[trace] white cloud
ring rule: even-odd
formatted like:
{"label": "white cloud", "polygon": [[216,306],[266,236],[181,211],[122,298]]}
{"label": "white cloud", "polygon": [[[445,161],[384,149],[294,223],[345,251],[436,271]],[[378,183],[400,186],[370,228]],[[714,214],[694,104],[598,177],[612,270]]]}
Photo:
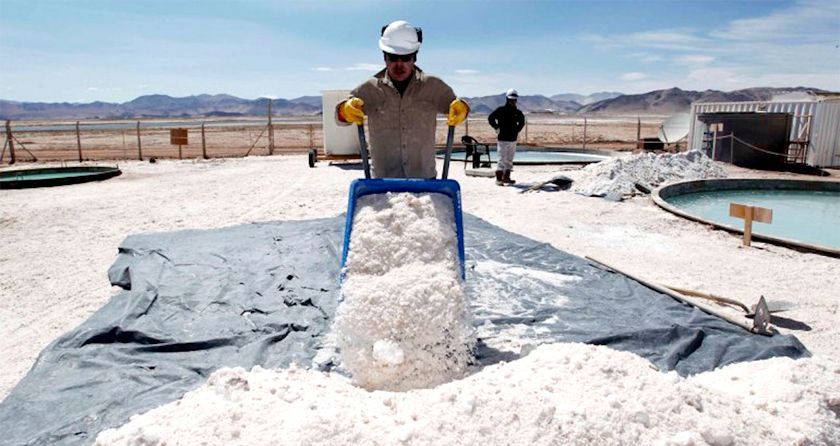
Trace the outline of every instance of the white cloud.
{"label": "white cloud", "polygon": [[647,74],[639,72],[630,72],[620,75],[620,80],[632,82],[639,81],[649,78]]}
{"label": "white cloud", "polygon": [[644,52],[633,52],[631,53],[627,53],[623,55],[624,57],[632,60],[647,63],[659,62],[665,59],[661,55]]}
{"label": "white cloud", "polygon": [[658,55],[646,55],[639,58],[640,62],[650,63],[659,62],[663,60],[663,57]]}
{"label": "white cloud", "polygon": [[694,31],[689,29],[682,30],[668,30],[650,31],[631,33],[628,37],[631,42],[642,45],[654,47],[669,48],[688,46],[693,46],[704,43],[705,39],[692,35]]}
{"label": "white cloud", "polygon": [[87,87],[87,91],[95,92],[100,91],[100,88],[98,87]]}
{"label": "white cloud", "polygon": [[744,79],[734,71],[723,68],[700,68],[689,72],[687,76],[687,80],[701,83],[706,85],[737,84],[743,83]]}
{"label": "white cloud", "polygon": [[470,69],[457,69],[453,71],[458,74],[476,74],[480,72],[478,70]]}
{"label": "white cloud", "polygon": [[357,63],[349,67],[346,67],[345,70],[352,71],[378,71],[385,67],[381,64]]}
{"label": "white cloud", "polygon": [[706,65],[714,61],[716,57],[705,55],[683,55],[675,58],[675,63],[679,65],[698,66]]}
{"label": "white cloud", "polygon": [[838,57],[840,0],[793,0],[792,4],[773,4],[748,18],[721,20],[719,25],[701,29],[655,29],[642,32],[619,34],[586,35],[580,39],[588,42],[596,49],[607,51],[630,61],[626,70],[648,71],[644,64],[668,60],[668,66],[662,65],[655,78],[648,77],[639,79],[636,74],[626,73],[620,78],[634,88],[657,82],[669,83],[690,89],[734,89],[761,86],[809,86],[834,90],[840,85],[840,61]]}
{"label": "white cloud", "polygon": [[664,29],[659,30],[640,32],[627,34],[603,35],[589,34],[581,36],[581,40],[592,43],[599,47],[608,48],[649,48],[688,51],[700,51],[710,44],[710,40],[706,38],[697,36],[697,32],[692,29]]}
{"label": "white cloud", "polygon": [[311,70],[322,72],[330,72],[334,71],[334,69],[329,67],[316,67]]}
{"label": "white cloud", "polygon": [[733,20],[723,30],[710,32],[711,36],[722,39],[741,41],[783,41],[788,42],[794,39],[800,43],[815,42],[837,42],[838,18],[840,18],[840,3],[835,0],[806,0],[798,2],[787,8],[776,10],[764,16]]}

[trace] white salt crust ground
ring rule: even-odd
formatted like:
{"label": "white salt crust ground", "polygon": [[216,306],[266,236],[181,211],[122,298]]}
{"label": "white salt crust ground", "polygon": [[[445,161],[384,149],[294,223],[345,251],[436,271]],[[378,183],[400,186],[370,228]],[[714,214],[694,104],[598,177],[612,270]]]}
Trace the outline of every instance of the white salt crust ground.
{"label": "white salt crust ground", "polygon": [[[0,367],[0,398],[4,397],[32,365],[38,353],[53,339],[79,325],[119,290],[109,286],[106,271],[116,257],[116,248],[125,237],[134,233],[216,228],[253,222],[334,217],[346,210],[349,181],[362,175],[360,170],[347,170],[321,163],[309,170],[304,155],[201,161],[119,162],[124,175],[102,182],[46,189],[4,190],[0,195],[0,346],[5,358]],[[808,330],[780,330],[797,336],[816,357],[795,361],[777,359],[737,365],[704,375],[715,381],[735,396],[720,407],[726,414],[746,410],[770,388],[775,396],[799,382],[836,382],[840,359],[840,300],[840,260],[761,243],[742,249],[739,238],[669,214],[644,197],[635,197],[619,203],[566,192],[519,193],[519,188],[497,188],[489,178],[467,177],[455,164],[449,174],[461,184],[464,211],[511,231],[579,256],[589,255],[654,281],[714,293],[753,304],[761,293],[769,299],[788,300],[797,305],[784,316],[807,325]],[[823,418],[815,411],[787,412],[768,402],[776,417],[745,430],[776,430],[808,425],[836,431],[836,421]],[[493,395],[526,380],[513,373],[490,386],[471,378],[442,386],[460,385],[467,395]],[[543,398],[560,398],[562,391],[596,392],[602,385],[587,385],[601,373],[585,372],[561,375],[569,384],[560,389],[541,389]],[[544,181],[560,173],[575,177],[580,171],[552,166],[516,167],[514,177],[521,183]],[[723,165],[728,177],[764,177],[838,181],[837,176],[826,178],[747,170]],[[641,397],[627,386],[638,382],[635,374],[627,379],[611,376],[608,389],[614,397],[631,402]],[[613,357],[608,349],[593,349],[590,356],[620,369],[627,359]],[[509,420],[529,406],[510,404],[491,415]],[[590,398],[585,404],[594,411],[608,411],[610,400]],[[610,427],[616,434],[636,428],[632,422],[621,418]],[[313,416],[337,417],[328,405],[318,405]],[[493,346],[518,352],[521,346],[513,339]],[[832,402],[840,398],[838,391],[821,385]],[[551,359],[533,355],[529,357],[547,368]],[[811,401],[813,385],[807,385],[802,402]],[[388,411],[381,422],[396,423],[395,414]],[[762,444],[792,444],[783,437]],[[261,424],[266,431],[284,420]],[[311,414],[289,416],[304,422]],[[584,365],[580,353],[568,353]],[[504,265],[485,265],[490,268],[508,270]],[[298,386],[309,386],[297,374]],[[382,429],[383,439],[394,435]],[[282,445],[282,433],[274,435]],[[811,444],[830,444],[816,439]],[[242,413],[250,419],[258,414]]]}
{"label": "white salt crust ground", "polygon": [[357,200],[342,290],[342,298],[332,328],[337,346],[341,352],[342,366],[351,373],[354,383],[367,389],[393,390],[397,391],[434,386],[463,376],[470,361],[475,338],[460,271],[456,228],[452,199],[442,194],[385,193],[363,196]]}
{"label": "white salt crust ground", "polygon": [[123,427],[102,432],[97,438],[96,445],[202,445],[207,444],[252,445],[298,444],[435,445],[517,444],[540,445],[572,444],[585,445],[624,444],[663,445],[839,444],[840,371],[822,362],[780,359],[735,365],[687,379],[654,370],[647,361],[635,355],[582,344],[542,345],[521,360],[491,366],[468,378],[428,389],[400,393],[368,392],[353,386],[342,376],[294,368],[274,371],[257,368],[249,373],[240,368],[219,370],[210,377],[207,385],[186,395],[183,399],[135,417]]}

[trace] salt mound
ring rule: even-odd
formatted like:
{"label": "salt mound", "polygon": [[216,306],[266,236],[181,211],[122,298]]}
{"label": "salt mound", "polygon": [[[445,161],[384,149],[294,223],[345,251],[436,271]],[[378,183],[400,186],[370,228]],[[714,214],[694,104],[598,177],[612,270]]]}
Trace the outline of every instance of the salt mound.
{"label": "salt mound", "polygon": [[584,195],[620,198],[624,195],[633,193],[636,183],[651,187],[655,187],[671,181],[726,177],[725,171],[701,151],[694,150],[675,154],[658,154],[644,153],[614,158],[589,165],[581,170],[574,180],[571,190]]}
{"label": "salt mound", "polygon": [[440,194],[387,193],[363,196],[358,200],[342,289],[342,301],[337,309],[333,330],[337,347],[341,350],[342,366],[351,373],[357,384],[367,389],[402,390],[434,386],[463,376],[470,361],[474,338],[472,323],[461,278],[453,204],[450,198]]}
{"label": "salt mound", "polygon": [[598,445],[638,444],[645,445],[840,445],[840,379],[831,362],[821,358],[797,360],[782,358],[733,365],[685,379],[674,373],[659,373],[642,357],[601,346],[578,344],[542,345],[520,360],[489,366],[468,378],[432,388],[398,393],[378,391],[372,393],[354,386],[343,376],[296,368],[272,371],[255,367],[250,373],[242,369],[221,369],[213,374],[206,385],[185,395],[182,399],[140,415],[122,427],[101,432],[95,445],[263,445],[286,444],[328,445],[345,444],[386,445],[563,444]]}

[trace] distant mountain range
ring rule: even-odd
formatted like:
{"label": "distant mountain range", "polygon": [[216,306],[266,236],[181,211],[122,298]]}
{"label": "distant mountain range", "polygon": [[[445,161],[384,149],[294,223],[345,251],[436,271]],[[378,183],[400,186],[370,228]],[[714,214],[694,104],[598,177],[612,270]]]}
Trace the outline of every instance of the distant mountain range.
{"label": "distant mountain range", "polygon": [[794,87],[792,88],[752,88],[726,92],[714,90],[698,91],[687,91],[676,88],[654,91],[642,94],[632,95],[622,95],[588,104],[579,109],[576,113],[587,114],[625,114],[629,113],[652,114],[670,114],[689,111],[692,102],[730,102],[753,101],[769,101],[775,96],[788,94],[796,92],[810,92],[822,94],[832,93],[824,90],[804,87]]}
{"label": "distant mountain range", "polygon": [[[121,104],[101,102],[85,103],[47,103],[0,100],[0,119],[16,120],[25,119],[113,119],[167,117],[216,117],[263,116],[267,114],[268,98],[250,100],[224,94],[211,95],[203,94],[178,98],[165,95],[146,95]],[[537,95],[519,96],[518,107],[527,113],[580,114],[669,114],[688,111],[692,102],[761,101],[766,101],[777,95],[798,92],[830,93],[823,90],[804,87],[787,88],[754,88],[725,92],[713,90],[699,91],[687,91],[676,88],[652,91],[642,94],[628,95],[616,92],[605,92],[595,93],[587,96],[567,93],[550,96]],[[272,104],[272,115],[293,116],[317,115],[321,114],[321,96],[304,96],[294,99],[273,99]],[[471,105],[473,113],[481,114],[488,113],[505,102],[504,93],[499,95],[467,98]]]}

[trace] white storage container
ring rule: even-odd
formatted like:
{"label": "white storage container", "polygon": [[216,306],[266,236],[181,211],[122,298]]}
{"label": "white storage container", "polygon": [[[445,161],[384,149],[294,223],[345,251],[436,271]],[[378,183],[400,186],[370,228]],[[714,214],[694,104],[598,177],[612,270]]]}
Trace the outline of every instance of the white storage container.
{"label": "white storage container", "polygon": [[689,148],[698,149],[702,147],[703,135],[708,129],[698,118],[699,114],[708,113],[735,112],[757,112],[788,113],[793,117],[790,140],[803,139],[808,141],[808,149],[805,161],[807,165],[818,167],[827,167],[840,166],[840,97],[826,97],[811,101],[775,102],[771,101],[712,103],[692,103],[689,138]]}
{"label": "white storage container", "polygon": [[324,151],[326,155],[358,155],[360,152],[357,125],[338,125],[335,120],[335,108],[338,103],[346,99],[350,96],[350,91],[346,90],[326,90],[322,92],[322,110]]}

